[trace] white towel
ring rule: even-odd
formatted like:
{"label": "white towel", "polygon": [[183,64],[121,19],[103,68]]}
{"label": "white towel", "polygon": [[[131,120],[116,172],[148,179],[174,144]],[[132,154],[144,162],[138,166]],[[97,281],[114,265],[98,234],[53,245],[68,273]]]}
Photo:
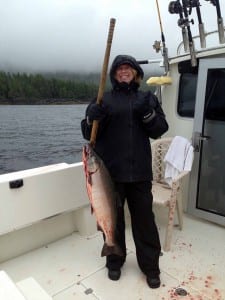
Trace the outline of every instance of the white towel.
{"label": "white towel", "polygon": [[178,176],[182,171],[190,171],[192,167],[193,157],[193,147],[190,142],[190,141],[183,137],[179,136],[175,136],[171,143],[171,144],[165,156],[164,161],[166,163],[165,174],[165,180],[171,187],[172,183],[172,180]]}

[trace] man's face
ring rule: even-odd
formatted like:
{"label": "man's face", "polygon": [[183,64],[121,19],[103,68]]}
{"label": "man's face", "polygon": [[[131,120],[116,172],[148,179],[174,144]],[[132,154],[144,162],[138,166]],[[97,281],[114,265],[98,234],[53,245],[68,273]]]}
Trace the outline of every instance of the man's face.
{"label": "man's face", "polygon": [[115,75],[115,79],[119,82],[121,83],[122,82],[130,83],[134,78],[134,71],[132,67],[128,64],[121,64],[116,70]]}

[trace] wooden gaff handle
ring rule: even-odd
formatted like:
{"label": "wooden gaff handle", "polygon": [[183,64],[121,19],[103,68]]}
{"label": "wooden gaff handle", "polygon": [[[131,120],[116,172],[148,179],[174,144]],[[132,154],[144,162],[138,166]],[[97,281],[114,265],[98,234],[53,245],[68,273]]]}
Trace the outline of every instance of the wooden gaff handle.
{"label": "wooden gaff handle", "polygon": [[[114,30],[116,20],[113,18],[111,18],[109,28],[107,42],[105,53],[104,60],[102,68],[101,76],[100,81],[97,98],[96,104],[101,104],[105,87],[105,86],[107,75],[108,66],[110,54],[112,42]],[[98,124],[99,122],[96,120],[93,121],[90,143],[93,147],[95,145],[96,137],[97,136]]]}

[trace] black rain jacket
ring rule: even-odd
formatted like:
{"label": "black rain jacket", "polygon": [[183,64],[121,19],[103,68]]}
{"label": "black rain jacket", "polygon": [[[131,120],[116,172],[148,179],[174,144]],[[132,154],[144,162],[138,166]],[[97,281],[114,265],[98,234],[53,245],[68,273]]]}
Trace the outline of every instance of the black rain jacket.
{"label": "black rain jacket", "polygon": [[[168,125],[161,107],[156,96],[153,95],[150,91],[146,92],[139,91],[136,82],[125,87],[118,84],[112,79],[113,65],[110,74],[113,87],[112,91],[104,93],[102,104],[107,111],[107,115],[99,124],[95,147],[96,153],[101,157],[109,171],[114,181],[121,182],[129,182],[152,181],[152,162],[150,142],[150,138],[156,139],[168,130]],[[144,123],[140,117],[135,114],[133,107],[134,101],[141,101],[142,97],[147,97],[151,106],[155,112],[154,118],[149,123]],[[86,117],[81,123],[82,134],[85,139],[89,140],[92,126],[87,123]],[[87,118],[89,105],[86,111]],[[95,99],[90,103],[93,103],[97,100]]]}

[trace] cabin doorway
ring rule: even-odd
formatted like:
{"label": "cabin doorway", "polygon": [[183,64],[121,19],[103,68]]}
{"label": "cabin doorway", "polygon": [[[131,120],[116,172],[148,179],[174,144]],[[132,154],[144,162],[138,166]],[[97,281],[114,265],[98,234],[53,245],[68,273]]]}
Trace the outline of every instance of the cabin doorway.
{"label": "cabin doorway", "polygon": [[203,59],[199,61],[199,68],[194,120],[193,137],[193,145],[195,149],[195,156],[190,181],[190,192],[188,204],[188,212],[193,215],[225,226],[225,58],[216,58],[212,59]]}

